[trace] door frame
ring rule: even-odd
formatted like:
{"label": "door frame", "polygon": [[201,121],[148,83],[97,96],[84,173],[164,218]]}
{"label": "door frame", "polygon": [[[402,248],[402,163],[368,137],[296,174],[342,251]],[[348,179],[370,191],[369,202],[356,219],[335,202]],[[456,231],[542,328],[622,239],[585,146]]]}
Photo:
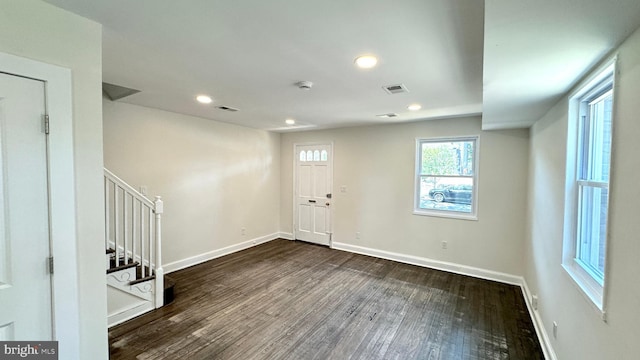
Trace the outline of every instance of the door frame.
{"label": "door frame", "polygon": [[53,339],[59,341],[60,352],[69,358],[79,358],[80,342],[78,273],[76,229],[76,212],[73,143],[72,88],[71,71],[68,69],[17,56],[0,52],[0,72],[44,81],[45,87],[45,109],[52,123],[47,141],[47,153],[49,197],[49,225],[51,254],[55,261],[51,284],[52,292],[52,309]]}
{"label": "door frame", "polygon": [[299,146],[328,145],[331,149],[331,157],[329,163],[331,170],[330,187],[332,196],[331,201],[328,211],[330,220],[328,228],[329,240],[329,248],[333,248],[333,212],[335,196],[333,189],[334,167],[334,145],[333,141],[315,141],[313,142],[299,142],[293,143],[292,157],[293,163],[293,172],[292,170],[293,178],[293,189],[292,193],[293,195],[292,205],[293,209],[292,228],[293,240],[297,239],[296,233],[297,229],[297,217],[298,213],[297,200],[297,170],[298,172],[297,163],[298,159],[296,149]]}

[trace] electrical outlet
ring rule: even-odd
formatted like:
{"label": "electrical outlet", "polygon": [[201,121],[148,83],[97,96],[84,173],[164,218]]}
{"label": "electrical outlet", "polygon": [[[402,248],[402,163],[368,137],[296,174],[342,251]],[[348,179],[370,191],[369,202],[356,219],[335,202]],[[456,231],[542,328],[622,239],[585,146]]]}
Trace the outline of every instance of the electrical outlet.
{"label": "electrical outlet", "polygon": [[242,236],[246,235],[246,229],[245,228],[241,228],[241,235],[244,235]]}
{"label": "electrical outlet", "polygon": [[557,336],[558,325],[556,321],[554,321],[553,324],[553,335],[554,339],[558,337]]}
{"label": "electrical outlet", "polygon": [[535,310],[539,309],[538,308],[538,296],[536,295],[532,295],[531,302],[532,308]]}
{"label": "electrical outlet", "polygon": [[341,185],[340,188],[340,192],[342,193],[346,193],[347,191],[347,186],[345,185]]}
{"label": "electrical outlet", "polygon": [[441,244],[441,248],[446,250],[448,248],[448,244],[447,241],[442,241]]}
{"label": "electrical outlet", "polygon": [[361,235],[360,232],[356,232],[355,235],[356,239],[360,239]]}

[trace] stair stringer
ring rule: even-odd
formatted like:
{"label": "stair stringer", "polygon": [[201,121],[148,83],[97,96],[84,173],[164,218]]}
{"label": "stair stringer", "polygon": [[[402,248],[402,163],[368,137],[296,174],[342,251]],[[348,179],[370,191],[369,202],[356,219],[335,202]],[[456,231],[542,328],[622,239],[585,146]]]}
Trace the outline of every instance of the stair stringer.
{"label": "stair stringer", "polygon": [[130,283],[136,279],[136,267],[132,267],[107,274],[107,285],[118,289],[141,299],[149,301],[153,304],[155,289],[155,282],[151,280],[146,281],[132,285]]}
{"label": "stair stringer", "polygon": [[152,302],[137,297],[117,288],[111,286],[107,286],[108,308],[108,327],[110,328],[133,318],[154,310],[154,307]]}

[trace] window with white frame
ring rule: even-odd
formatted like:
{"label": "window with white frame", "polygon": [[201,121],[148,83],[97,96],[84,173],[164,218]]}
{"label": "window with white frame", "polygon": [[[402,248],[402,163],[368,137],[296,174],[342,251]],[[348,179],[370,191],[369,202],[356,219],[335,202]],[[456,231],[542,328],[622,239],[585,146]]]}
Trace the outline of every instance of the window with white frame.
{"label": "window with white frame", "polygon": [[477,137],[462,137],[460,138],[434,139],[417,139],[415,199],[414,214],[476,219],[477,199],[477,191],[476,187],[477,181]]}
{"label": "window with white frame", "polygon": [[566,214],[570,214],[565,220],[565,232],[563,266],[584,292],[602,312],[604,311],[603,296],[605,283],[610,171],[611,162],[614,83],[614,64],[612,63],[572,97],[570,101],[570,122],[567,146],[567,208]]}

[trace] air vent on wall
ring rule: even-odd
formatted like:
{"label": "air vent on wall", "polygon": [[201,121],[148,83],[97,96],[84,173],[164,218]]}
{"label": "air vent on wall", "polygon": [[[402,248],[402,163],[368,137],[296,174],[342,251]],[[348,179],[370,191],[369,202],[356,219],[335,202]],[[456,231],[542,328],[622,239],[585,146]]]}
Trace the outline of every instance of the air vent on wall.
{"label": "air vent on wall", "polygon": [[391,118],[398,117],[398,114],[394,113],[386,113],[388,114],[383,114],[375,115],[378,117],[387,118]]}
{"label": "air vent on wall", "polygon": [[404,93],[408,92],[408,90],[405,85],[401,84],[393,84],[395,85],[391,85],[383,86],[383,89],[389,94],[393,94]]}
{"label": "air vent on wall", "polygon": [[216,106],[216,108],[222,110],[232,112],[236,112],[240,110],[238,109],[225,106]]}

